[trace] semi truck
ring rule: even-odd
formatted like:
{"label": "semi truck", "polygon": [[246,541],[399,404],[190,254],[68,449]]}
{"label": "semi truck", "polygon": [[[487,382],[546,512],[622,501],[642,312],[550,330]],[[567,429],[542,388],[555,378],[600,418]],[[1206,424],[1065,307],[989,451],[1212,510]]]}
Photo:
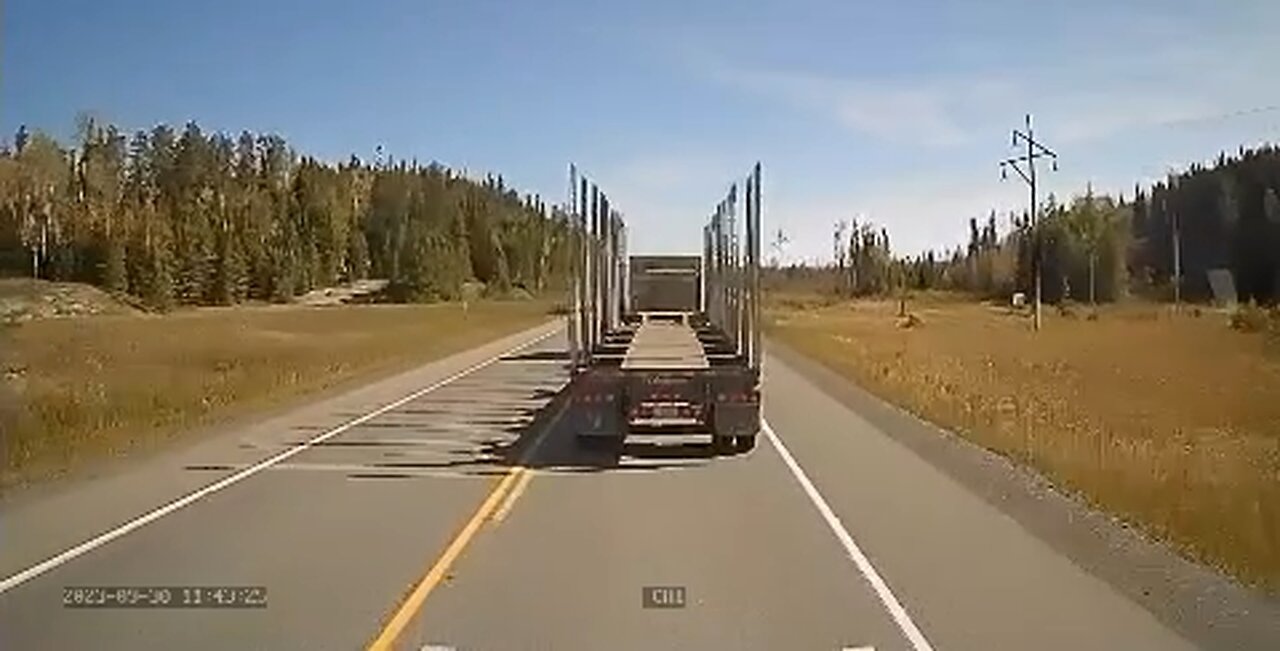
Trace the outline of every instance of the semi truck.
{"label": "semi truck", "polygon": [[592,180],[570,165],[570,213],[576,227],[569,321],[570,358],[569,417],[579,446],[620,450],[630,434],[706,436],[717,454],[745,454],[754,448],[761,426],[760,374],[762,354],[760,330],[761,168],[758,162],[740,182],[733,182],[704,225],[701,255],[627,255],[627,224]]}

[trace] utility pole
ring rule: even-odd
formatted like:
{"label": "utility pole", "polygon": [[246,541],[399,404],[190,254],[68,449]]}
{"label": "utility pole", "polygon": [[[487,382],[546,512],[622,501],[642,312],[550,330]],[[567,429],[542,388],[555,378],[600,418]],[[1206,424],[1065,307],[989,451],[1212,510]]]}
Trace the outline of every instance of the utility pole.
{"label": "utility pole", "polygon": [[[1038,220],[1036,159],[1050,157],[1053,171],[1057,171],[1057,154],[1034,139],[1031,117],[1029,113],[1025,117],[1025,133],[1015,129],[1012,133],[1012,147],[1017,147],[1021,141],[1026,144],[1026,154],[999,162],[1002,178],[1007,178],[1007,170],[1011,168],[1030,186],[1030,209],[1033,243],[1034,309],[1034,330],[1039,331],[1041,327],[1042,316],[1042,265],[1043,259],[1041,237]],[[1027,165],[1025,171],[1020,163]]]}

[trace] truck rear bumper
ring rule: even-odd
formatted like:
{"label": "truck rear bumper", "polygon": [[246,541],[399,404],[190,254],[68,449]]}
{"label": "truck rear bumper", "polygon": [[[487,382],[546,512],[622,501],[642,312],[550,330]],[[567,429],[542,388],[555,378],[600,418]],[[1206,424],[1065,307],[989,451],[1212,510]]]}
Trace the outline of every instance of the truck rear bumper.
{"label": "truck rear bumper", "polygon": [[631,432],[660,435],[668,433],[675,434],[706,433],[718,438],[754,438],[761,429],[759,395],[754,374],[726,368],[705,370],[687,369],[652,371],[594,368],[576,377],[571,387],[573,404],[571,420],[574,432],[581,437],[601,437],[624,438]]}
{"label": "truck rear bumper", "polygon": [[579,408],[576,415],[574,431],[580,435],[621,437],[632,431],[643,431],[647,434],[660,434],[664,433],[683,434],[700,431],[717,436],[749,437],[758,435],[761,429],[760,409],[758,405],[742,404],[718,404],[711,409],[712,417],[708,419],[693,417],[649,417],[627,418],[616,409],[600,408]]}
{"label": "truck rear bumper", "polygon": [[636,425],[648,423],[674,422],[682,424],[700,424],[705,423],[707,410],[704,405],[692,402],[682,401],[665,402],[657,401],[634,403],[628,408],[627,419],[630,424]]}

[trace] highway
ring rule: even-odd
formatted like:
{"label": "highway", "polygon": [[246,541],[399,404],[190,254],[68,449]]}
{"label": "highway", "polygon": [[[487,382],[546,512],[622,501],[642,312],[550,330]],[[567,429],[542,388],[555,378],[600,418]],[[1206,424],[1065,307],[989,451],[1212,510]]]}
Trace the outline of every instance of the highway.
{"label": "highway", "polygon": [[[1268,601],[1237,617],[1224,610],[1246,598],[1228,590],[1206,601],[1193,583],[1215,579],[1152,580],[1170,592],[1150,597],[1107,567],[1147,551],[1101,552],[1070,531],[1051,536],[1044,512],[1063,508],[1014,494],[1006,469],[955,470],[959,453],[927,451],[939,444],[884,406],[863,407],[829,378],[780,353],[765,358],[765,437],[749,456],[715,457],[701,444],[660,445],[639,439],[617,454],[580,451],[560,422],[566,343],[555,323],[369,385],[249,422],[234,423],[161,452],[0,503],[0,649],[864,649],[887,650],[1280,648],[1280,610]],[[265,608],[68,608],[62,603],[68,586],[261,586]],[[680,587],[681,607],[644,608],[641,591],[650,586]]]}

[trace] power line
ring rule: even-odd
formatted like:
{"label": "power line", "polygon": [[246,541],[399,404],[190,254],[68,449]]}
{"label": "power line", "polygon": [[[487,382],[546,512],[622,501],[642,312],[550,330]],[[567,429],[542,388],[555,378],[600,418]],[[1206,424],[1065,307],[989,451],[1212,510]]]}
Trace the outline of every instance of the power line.
{"label": "power line", "polygon": [[1280,111],[1280,104],[1236,110],[1222,113],[1171,119],[1155,122],[1155,126],[1170,126],[1191,125],[1199,123],[1212,122],[1276,111]]}

